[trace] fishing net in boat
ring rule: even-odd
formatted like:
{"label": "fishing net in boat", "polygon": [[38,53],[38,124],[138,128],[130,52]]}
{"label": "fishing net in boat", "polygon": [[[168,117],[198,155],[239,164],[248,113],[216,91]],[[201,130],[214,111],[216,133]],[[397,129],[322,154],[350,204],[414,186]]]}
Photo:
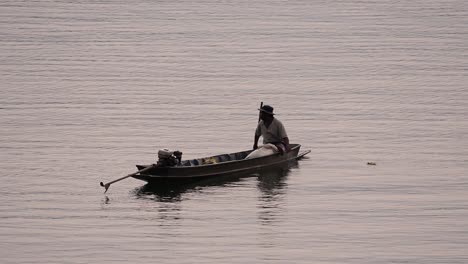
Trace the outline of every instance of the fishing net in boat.
{"label": "fishing net in boat", "polygon": [[245,159],[249,159],[261,157],[271,155],[276,153],[279,151],[277,147],[275,145],[271,144],[266,144],[261,146],[249,154]]}

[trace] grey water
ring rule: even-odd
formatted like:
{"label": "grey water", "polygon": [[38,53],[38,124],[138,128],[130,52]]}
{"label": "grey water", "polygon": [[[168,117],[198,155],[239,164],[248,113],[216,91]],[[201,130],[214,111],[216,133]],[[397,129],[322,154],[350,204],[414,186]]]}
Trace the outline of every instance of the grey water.
{"label": "grey water", "polygon": [[[0,263],[422,263],[468,263],[468,2],[461,0],[425,0],[403,1],[379,0],[294,0],[106,1],[0,1]],[[158,149],[165,148],[182,151],[186,159],[251,149],[260,101],[271,105],[287,129],[291,142],[301,144],[303,150],[312,150],[308,157],[287,169],[249,175],[235,179],[175,191],[157,192],[132,178],[114,184],[105,195],[99,184],[136,172],[135,164],[154,164]]]}

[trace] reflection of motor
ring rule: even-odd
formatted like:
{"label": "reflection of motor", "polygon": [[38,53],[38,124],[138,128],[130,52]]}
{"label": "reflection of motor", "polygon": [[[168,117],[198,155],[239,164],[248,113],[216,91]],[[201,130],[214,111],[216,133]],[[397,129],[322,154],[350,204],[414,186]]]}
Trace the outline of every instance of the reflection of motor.
{"label": "reflection of motor", "polygon": [[182,159],[182,152],[178,151],[171,151],[167,149],[162,149],[158,151],[158,159],[157,166],[167,167],[174,166],[180,164],[180,163]]}

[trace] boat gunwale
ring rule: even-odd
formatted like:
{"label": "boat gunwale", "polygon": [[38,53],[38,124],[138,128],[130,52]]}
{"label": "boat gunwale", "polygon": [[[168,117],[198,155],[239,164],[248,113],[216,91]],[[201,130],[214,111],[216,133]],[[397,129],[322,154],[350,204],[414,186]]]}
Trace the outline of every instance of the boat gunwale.
{"label": "boat gunwale", "polygon": [[[243,162],[247,160],[244,157],[244,159],[232,160],[223,161],[215,163],[206,164],[194,165],[180,165],[172,167],[170,167],[171,169],[176,168],[189,168],[202,167],[213,166],[223,164],[239,162]],[[241,152],[237,152],[226,154],[221,154],[207,157],[192,159],[186,160],[181,161],[186,161],[195,160],[212,158],[224,155],[228,155],[246,152],[250,152],[248,151],[239,151]],[[278,153],[274,153],[266,156],[257,157],[249,159],[248,160],[254,160],[271,157],[277,155],[275,156],[280,156],[283,154]],[[294,146],[290,149],[290,152],[296,149],[296,148],[300,148],[302,146],[299,144],[290,144]],[[253,150],[249,151],[252,152]]]}

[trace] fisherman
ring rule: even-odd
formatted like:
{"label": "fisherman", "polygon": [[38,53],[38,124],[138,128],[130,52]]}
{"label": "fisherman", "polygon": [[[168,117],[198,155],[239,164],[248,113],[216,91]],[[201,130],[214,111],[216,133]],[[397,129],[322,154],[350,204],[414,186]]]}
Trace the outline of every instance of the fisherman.
{"label": "fisherman", "polygon": [[287,135],[286,131],[281,121],[274,117],[273,107],[269,105],[264,105],[259,109],[260,113],[260,122],[259,122],[255,132],[255,136],[253,148],[254,150],[258,150],[258,141],[261,135],[263,138],[263,143],[265,147],[273,145],[276,147],[275,152],[278,152],[282,154],[286,153],[290,150],[289,143],[289,139]]}

